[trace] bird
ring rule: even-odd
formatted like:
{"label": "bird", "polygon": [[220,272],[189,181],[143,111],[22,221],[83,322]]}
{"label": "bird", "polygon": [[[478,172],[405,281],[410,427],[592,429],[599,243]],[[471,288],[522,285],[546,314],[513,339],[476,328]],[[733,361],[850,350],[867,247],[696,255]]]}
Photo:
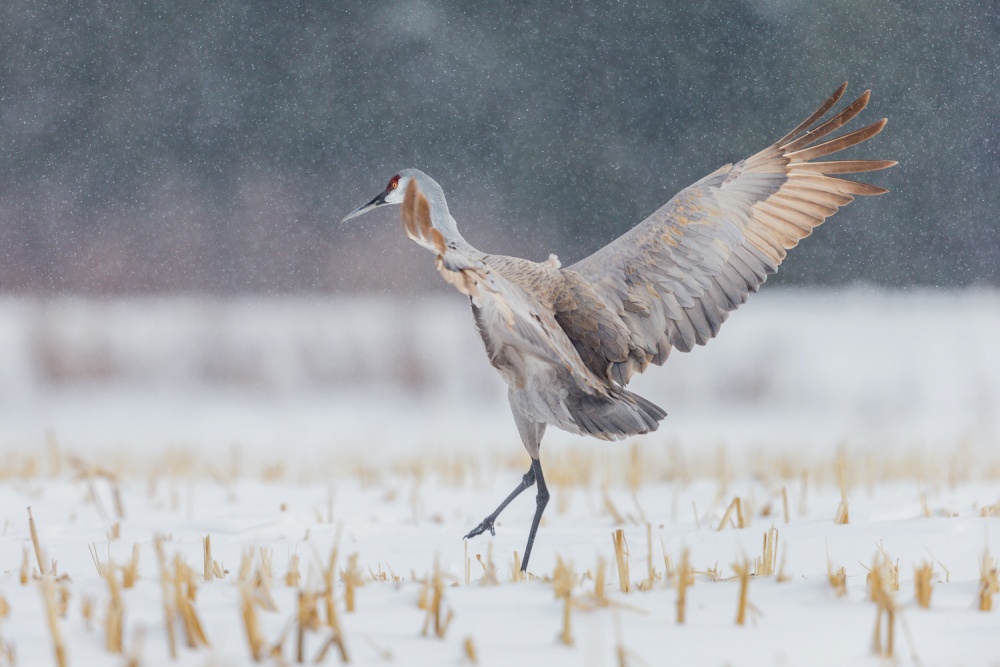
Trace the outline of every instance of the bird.
{"label": "bird", "polygon": [[536,485],[536,504],[520,569],[526,572],[540,521],[550,496],[541,467],[540,445],[547,426],[610,441],[655,431],[667,413],[657,405],[625,388],[633,376],[653,365],[663,365],[673,348],[685,353],[715,338],[725,320],[775,272],[790,249],[856,196],[882,195],[886,188],[845,178],[841,175],[882,170],[898,164],[891,160],[816,160],[869,140],[884,129],[886,118],[818,144],[858,115],[870,101],[870,89],[823,122],[847,89],[846,81],[809,117],[771,145],[744,160],[723,166],[681,191],[629,231],[577,263],[564,268],[554,254],[542,262],[482,252],[470,245],[459,231],[440,184],[418,169],[405,169],[392,176],[383,192],[345,216],[345,222],[384,205],[401,205],[402,224],[407,237],[435,254],[435,265],[442,278],[470,299],[474,323],[490,361],[507,384],[509,403],[517,430],[532,463],[517,486],[465,539],[495,531],[495,522],[503,510],[524,491]]}

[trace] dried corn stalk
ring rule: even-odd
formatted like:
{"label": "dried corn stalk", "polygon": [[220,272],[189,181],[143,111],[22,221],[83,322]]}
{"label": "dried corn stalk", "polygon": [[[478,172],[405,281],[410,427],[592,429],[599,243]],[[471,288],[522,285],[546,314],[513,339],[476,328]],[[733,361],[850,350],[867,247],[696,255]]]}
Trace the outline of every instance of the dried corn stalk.
{"label": "dried corn stalk", "polygon": [[686,592],[688,587],[694,583],[694,573],[689,564],[689,549],[684,549],[679,567],[677,569],[677,588],[678,592],[677,603],[677,623],[682,625],[685,621],[686,613]]}
{"label": "dried corn stalk", "polygon": [[208,582],[212,581],[214,573],[212,566],[211,535],[206,535],[203,539],[203,581]]}
{"label": "dried corn stalk", "polygon": [[299,586],[301,579],[301,575],[299,565],[300,559],[298,554],[292,554],[289,559],[289,564],[285,579],[286,586],[291,587],[295,587]]}
{"label": "dried corn stalk", "polygon": [[254,661],[259,662],[264,659],[266,642],[261,631],[254,600],[251,594],[251,587],[249,583],[243,581],[240,585],[241,615],[251,654]]}
{"label": "dried corn stalk", "polygon": [[197,588],[194,579],[194,573],[179,554],[175,556],[174,563],[173,583],[174,587],[174,605],[181,619],[188,648],[197,648],[201,646],[210,646],[193,603],[196,597]]}
{"label": "dried corn stalk", "polygon": [[553,588],[556,599],[564,599],[563,618],[563,626],[559,636],[560,642],[568,646],[573,645],[571,625],[572,591],[574,584],[571,566],[563,561],[561,557],[557,557],[557,562],[552,576]]}
{"label": "dried corn stalk", "polygon": [[108,652],[116,654],[123,654],[124,603],[121,596],[121,585],[118,580],[116,569],[113,562],[109,562],[109,566],[104,569],[104,578],[108,585],[110,596],[105,624],[105,647]]}
{"label": "dried corn stalk", "polygon": [[28,550],[25,548],[23,551],[23,555],[21,567],[19,575],[19,580],[21,585],[26,585],[30,578],[30,558]]}
{"label": "dried corn stalk", "polygon": [[784,543],[782,550],[782,556],[776,577],[776,582],[781,583],[789,582],[792,577],[785,572],[785,567],[787,560],[787,543]]}
{"label": "dried corn stalk", "polygon": [[610,603],[606,594],[606,577],[607,561],[602,557],[598,557],[598,562],[596,572],[594,579],[594,601],[597,606],[608,606]]}
{"label": "dried corn stalk", "polygon": [[843,566],[834,572],[833,566],[827,553],[827,569],[829,582],[838,597],[842,597],[847,595],[846,578],[846,571]]}
{"label": "dried corn stalk", "polygon": [[467,636],[463,642],[463,653],[469,662],[474,665],[478,664],[478,659],[476,650],[471,636]]}
{"label": "dried corn stalk", "polygon": [[849,523],[849,513],[848,502],[846,498],[842,498],[837,509],[834,520],[835,524],[844,525]]}
{"label": "dried corn stalk", "polygon": [[[0,664],[12,665],[16,664],[16,652],[12,644],[9,643],[0,636]],[[0,596],[0,620],[6,619],[10,614],[10,605],[4,597]]]}
{"label": "dried corn stalk", "polygon": [[35,522],[32,515],[31,509],[29,506],[27,510],[29,518],[29,529],[39,571],[42,576],[48,574],[48,569],[45,562],[45,557],[39,539]]}
{"label": "dried corn stalk", "polygon": [[920,565],[915,567],[914,579],[915,593],[915,598],[919,606],[926,609],[930,607],[933,584],[934,570],[933,564],[926,561]]}
{"label": "dried corn stalk", "polygon": [[173,604],[173,600],[169,593],[170,589],[170,576],[164,552],[162,536],[156,535],[154,542],[160,573],[161,595],[162,594],[165,623],[171,659],[176,659],[177,654],[176,645],[176,638],[174,626],[174,620],[177,612]]}
{"label": "dried corn stalk", "polygon": [[40,583],[46,614],[47,623],[52,637],[55,659],[58,667],[66,667],[67,663],[66,647],[63,640],[58,620],[55,582],[52,576],[43,576]]}
{"label": "dried corn stalk", "polygon": [[997,560],[992,558],[987,547],[983,552],[980,559],[980,582],[978,595],[979,609],[982,611],[991,611],[993,603],[993,595],[1000,592],[1000,581],[998,581],[998,567]]}
{"label": "dried corn stalk", "polygon": [[[873,640],[873,651],[878,655],[884,657],[892,657],[894,653],[894,641],[896,612],[897,608],[892,589],[892,582],[891,563],[880,554],[876,554],[869,577],[872,598],[876,605],[877,611]],[[883,640],[883,617],[885,621],[885,636]]]}
{"label": "dried corn stalk", "polygon": [[639,584],[640,590],[645,591],[651,590],[654,588],[657,575],[654,564],[653,555],[652,530],[652,525],[646,522],[647,536],[647,579]]}
{"label": "dried corn stalk", "polygon": [[629,552],[623,529],[618,529],[612,534],[615,553],[620,590],[624,593],[629,593],[631,589],[629,567]]}
{"label": "dried corn stalk", "polygon": [[129,589],[133,587],[138,578],[138,571],[140,551],[140,544],[137,542],[133,544],[131,557],[122,568],[122,588]]}
{"label": "dried corn stalk", "polygon": [[435,637],[443,639],[454,616],[453,610],[449,609],[445,615],[444,610],[444,585],[438,562],[436,558],[433,576],[430,580],[430,588],[431,598],[427,606],[427,613],[423,627],[422,634],[426,636],[433,624]]}
{"label": "dried corn stalk", "polygon": [[754,560],[754,565],[753,576],[768,576],[774,574],[776,568],[778,537],[778,530],[772,525],[770,529],[763,535],[763,540],[762,555]]}
{"label": "dried corn stalk", "polygon": [[721,531],[730,520],[731,516],[735,510],[737,518],[737,527],[741,529],[745,527],[745,522],[742,504],[740,497],[734,497],[733,499],[727,508],[717,528],[717,531]]}
{"label": "dried corn stalk", "polygon": [[745,625],[748,602],[748,588],[750,576],[750,569],[748,561],[744,558],[743,562],[734,564],[733,568],[740,582],[740,589],[736,622],[737,625]]}
{"label": "dried corn stalk", "polygon": [[321,626],[318,604],[319,595],[315,593],[299,590],[298,594],[297,617],[296,661],[301,664],[305,661],[305,636],[307,631],[318,631]]}
{"label": "dried corn stalk", "polygon": [[[514,583],[518,583],[523,582],[526,578],[526,573],[520,569],[520,557],[518,551],[513,551],[513,558],[511,566],[511,581]],[[468,570],[468,560],[467,562],[467,572]]]}
{"label": "dried corn stalk", "polygon": [[363,584],[358,567],[358,554],[355,553],[348,557],[348,567],[342,574],[342,578],[345,584],[345,610],[349,613],[355,612],[355,600],[356,588]]}
{"label": "dried corn stalk", "polygon": [[493,545],[490,541],[487,546],[487,557],[485,561],[482,558],[481,554],[476,554],[476,559],[480,564],[484,571],[483,577],[478,581],[482,585],[499,585],[499,580],[497,574],[497,568],[493,560]]}
{"label": "dried corn stalk", "polygon": [[336,610],[334,596],[334,575],[338,553],[339,529],[327,565],[322,572],[324,588],[322,592],[326,614],[326,623],[332,634],[316,659],[317,663],[324,657],[330,646],[337,646],[343,664],[349,662],[348,653]]}

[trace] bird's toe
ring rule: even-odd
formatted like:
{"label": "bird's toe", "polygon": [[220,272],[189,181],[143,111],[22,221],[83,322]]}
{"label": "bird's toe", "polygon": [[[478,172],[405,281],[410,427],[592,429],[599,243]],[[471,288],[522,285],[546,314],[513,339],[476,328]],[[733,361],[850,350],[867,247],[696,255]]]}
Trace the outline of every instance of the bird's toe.
{"label": "bird's toe", "polygon": [[480,524],[466,535],[464,539],[470,539],[483,533],[488,530],[492,536],[495,536],[495,532],[494,519],[487,517],[489,518],[483,520]]}

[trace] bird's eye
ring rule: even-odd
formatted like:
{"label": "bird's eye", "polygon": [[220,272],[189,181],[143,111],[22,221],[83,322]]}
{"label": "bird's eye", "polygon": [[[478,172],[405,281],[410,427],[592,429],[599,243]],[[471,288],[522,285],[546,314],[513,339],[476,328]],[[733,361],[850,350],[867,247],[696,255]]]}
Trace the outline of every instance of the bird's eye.
{"label": "bird's eye", "polygon": [[399,182],[400,177],[397,175],[392,178],[389,184],[389,189],[394,189],[398,188]]}

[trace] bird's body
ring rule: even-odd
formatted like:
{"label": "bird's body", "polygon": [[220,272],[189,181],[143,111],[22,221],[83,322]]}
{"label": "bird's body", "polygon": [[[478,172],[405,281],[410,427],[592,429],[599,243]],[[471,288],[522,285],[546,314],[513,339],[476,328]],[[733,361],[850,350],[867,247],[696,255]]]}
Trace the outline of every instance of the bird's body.
{"label": "bird's body", "polygon": [[[594,354],[585,354],[600,346],[600,320],[606,320],[605,335],[628,336],[619,319],[608,317],[607,306],[587,280],[571,269],[562,269],[554,258],[542,263],[507,256],[487,255],[482,259],[492,272],[532,298],[532,311],[552,313],[555,324],[545,331],[563,347],[573,346],[586,372],[566,367],[561,361],[523,352],[517,338],[505,324],[503,311],[490,299],[472,307],[474,319],[490,360],[508,385],[510,406],[515,417],[537,424],[551,425],[572,433],[610,440],[655,430],[665,413],[656,406],[624,389],[608,377],[601,378]],[[538,443],[529,440],[524,443],[532,457],[538,457]],[[588,337],[584,322],[594,324]]]}
{"label": "bird's body", "polygon": [[673,347],[685,352],[714,338],[730,312],[739,307],[777,268],[788,250],[855,196],[883,194],[885,189],[833,176],[884,169],[896,163],[877,160],[817,162],[810,161],[865,141],[882,130],[886,119],[820,144],[815,142],[845,124],[867,105],[868,91],[822,125],[817,122],[837,102],[847,86],[843,85],[809,118],[776,143],[744,161],[723,167],[683,190],[636,227],[584,260],[564,269],[554,255],[544,262],[484,253],[471,246],[458,231],[439,184],[422,172],[410,168],[395,175],[383,193],[347,217],[352,218],[382,204],[402,204],[403,227],[410,238],[436,254],[436,265],[443,278],[471,299],[475,324],[491,362],[508,385],[509,405],[533,465],[507,499],[466,537],[493,530],[496,517],[520,492],[537,483],[536,511],[521,566],[526,569],[537,528],[548,498],[539,457],[540,441],[548,425],[578,434],[612,440],[656,430],[666,412],[625,388],[632,376],[652,365],[663,365]]}

